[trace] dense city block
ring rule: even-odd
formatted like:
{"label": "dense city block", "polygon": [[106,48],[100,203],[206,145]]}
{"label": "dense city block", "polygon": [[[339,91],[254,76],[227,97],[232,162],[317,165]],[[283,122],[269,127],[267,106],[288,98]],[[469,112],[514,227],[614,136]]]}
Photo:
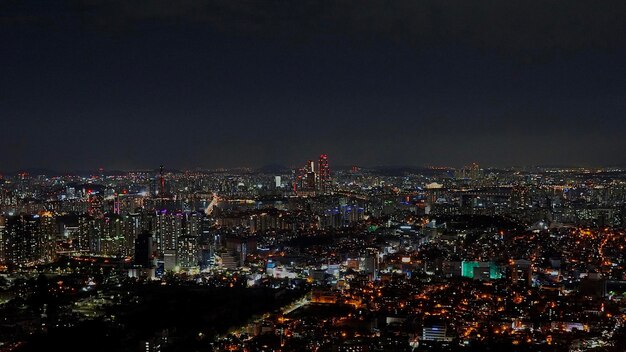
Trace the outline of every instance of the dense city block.
{"label": "dense city block", "polygon": [[87,174],[62,175],[27,172],[3,175],[0,185],[0,351],[39,351],[44,349],[74,351],[470,351],[490,350],[533,351],[620,351],[626,338],[626,274],[624,259],[626,208],[626,171],[618,169],[484,168],[474,163],[465,167],[383,168],[338,167],[331,170],[329,157],[324,154],[295,169],[274,166],[258,169],[171,170],[164,167],[126,172],[100,170]]}

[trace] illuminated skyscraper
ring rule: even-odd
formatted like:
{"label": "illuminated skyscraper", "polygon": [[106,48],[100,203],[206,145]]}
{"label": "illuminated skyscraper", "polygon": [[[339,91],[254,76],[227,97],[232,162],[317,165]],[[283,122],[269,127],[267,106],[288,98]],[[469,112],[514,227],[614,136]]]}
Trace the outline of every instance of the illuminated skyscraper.
{"label": "illuminated skyscraper", "polygon": [[178,237],[178,244],[176,252],[176,259],[177,265],[184,269],[188,269],[197,266],[199,261],[198,258],[198,245],[197,236],[186,235]]}
{"label": "illuminated skyscraper", "polygon": [[314,191],[315,190],[316,182],[315,163],[313,160],[309,160],[306,165],[305,168],[306,172],[305,177],[305,188],[309,190]]}
{"label": "illuminated skyscraper", "polygon": [[2,215],[0,215],[0,264],[4,263],[6,262],[5,241],[6,236],[5,232],[6,218]]}
{"label": "illuminated skyscraper", "polygon": [[39,259],[45,262],[52,262],[55,258],[56,254],[55,249],[56,238],[58,234],[58,224],[55,217],[51,213],[47,212],[42,214],[39,218],[39,227],[40,233],[39,244],[40,246]]}
{"label": "illuminated skyscraper", "polygon": [[318,164],[319,184],[319,191],[323,194],[329,192],[331,189],[331,173],[328,161],[328,156],[325,154],[321,154],[319,158]]}
{"label": "illuminated skyscraper", "polygon": [[143,230],[142,225],[141,213],[129,213],[124,217],[122,225],[123,227],[123,234],[125,245],[124,244],[125,249],[124,252],[128,254],[127,249],[132,249],[134,245],[135,240],[142,231]]}
{"label": "illuminated skyscraper", "polygon": [[90,252],[91,248],[91,239],[94,232],[93,227],[93,223],[88,216],[79,216],[77,221],[78,225],[77,233],[72,237],[72,246],[76,251],[83,252]]}
{"label": "illuminated skyscraper", "polygon": [[22,265],[30,266],[38,263],[43,259],[44,255],[45,242],[41,232],[41,228],[39,225],[39,216],[21,215],[7,218],[3,238],[4,258],[1,258],[8,264],[23,266]]}
{"label": "illuminated skyscraper", "polygon": [[164,166],[162,165],[160,165],[159,172],[159,194],[162,198],[165,192],[165,185],[164,170]]}
{"label": "illuminated skyscraper", "polygon": [[313,194],[316,190],[316,186],[317,176],[315,170],[315,161],[309,159],[302,168],[295,170],[294,193],[301,195],[309,194]]}
{"label": "illuminated skyscraper", "polygon": [[183,235],[183,213],[168,213],[165,209],[157,212],[154,219],[155,223],[153,226],[155,230],[155,240],[158,253],[161,254],[166,250],[176,250],[176,241],[179,236]]}

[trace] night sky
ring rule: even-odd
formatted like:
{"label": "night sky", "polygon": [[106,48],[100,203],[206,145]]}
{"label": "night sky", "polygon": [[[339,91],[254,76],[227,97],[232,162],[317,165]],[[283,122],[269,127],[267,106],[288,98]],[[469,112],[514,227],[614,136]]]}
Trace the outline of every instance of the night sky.
{"label": "night sky", "polygon": [[329,154],[331,165],[463,165],[474,161],[486,166],[539,165],[626,166],[626,5],[624,1],[439,1],[233,1],[120,1],[84,0],[61,1],[0,0],[0,171],[37,167],[60,170],[157,168],[161,163],[171,168],[257,167],[269,164],[296,166],[323,153]]}

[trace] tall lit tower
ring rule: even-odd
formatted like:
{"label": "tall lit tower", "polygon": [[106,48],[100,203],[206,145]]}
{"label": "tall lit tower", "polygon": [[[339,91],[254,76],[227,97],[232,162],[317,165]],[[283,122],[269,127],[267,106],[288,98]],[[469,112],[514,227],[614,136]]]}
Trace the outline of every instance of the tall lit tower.
{"label": "tall lit tower", "polygon": [[310,191],[315,191],[316,187],[315,161],[313,160],[309,160],[306,164],[304,170],[305,168],[304,181],[304,186]]}
{"label": "tall lit tower", "polygon": [[322,194],[330,191],[331,185],[330,168],[328,162],[328,156],[325,154],[321,154],[319,158],[318,164],[319,184],[319,189]]}
{"label": "tall lit tower", "polygon": [[161,197],[163,197],[165,191],[165,187],[164,170],[164,166],[162,165],[160,165],[160,181],[159,179],[160,187],[159,192]]}

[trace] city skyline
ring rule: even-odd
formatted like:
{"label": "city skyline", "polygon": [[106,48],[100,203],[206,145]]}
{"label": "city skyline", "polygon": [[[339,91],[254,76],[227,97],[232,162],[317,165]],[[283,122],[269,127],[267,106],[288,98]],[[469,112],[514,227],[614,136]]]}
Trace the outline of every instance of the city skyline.
{"label": "city skyline", "polygon": [[460,169],[437,168],[413,170],[337,169],[330,154],[303,157],[298,168],[281,172],[252,172],[243,169],[226,172],[179,172],[162,167],[150,171],[107,174],[106,170],[84,175],[17,174],[0,177],[0,315],[4,320],[0,343],[6,351],[23,352],[47,349],[144,352],[187,351],[408,351],[484,351],[509,349],[517,351],[619,351],[625,336],[626,169],[531,168],[514,170],[486,169],[475,163]]}
{"label": "city skyline", "polygon": [[[146,172],[158,175],[160,167],[164,167],[164,172],[169,173],[192,172],[206,173],[231,171],[236,173],[243,172],[250,172],[269,175],[274,174],[283,174],[301,169],[303,159],[291,165],[286,165],[274,163],[255,167],[248,166],[179,168],[162,165],[142,168],[116,169],[110,169],[102,167],[87,169],[54,169],[33,167],[14,170],[0,170],[0,176],[19,176],[23,174],[31,176],[41,175],[48,176],[80,176],[101,174],[106,176],[119,174],[120,175],[136,172]],[[481,170],[508,171],[548,170],[563,171],[588,171],[601,172],[622,171],[626,169],[624,165],[589,166],[585,165],[504,165],[500,166],[479,164],[474,162],[461,165],[430,164],[426,165],[379,165],[333,164],[333,170],[348,171],[355,169],[373,172],[390,172],[400,174],[419,174],[428,170],[447,170],[451,172],[455,170],[462,170],[477,164]]]}
{"label": "city skyline", "polygon": [[342,0],[0,0],[0,352],[58,351],[123,352],[479,352],[483,351],[540,352],[623,351],[626,338],[626,137],[626,1],[609,0]]}
{"label": "city skyline", "polygon": [[0,170],[9,171],[35,167],[66,170],[147,168],[162,164],[181,169],[256,166],[271,164],[295,165],[305,155],[327,152],[340,165],[463,165],[473,162],[493,166],[538,165],[614,166],[625,165],[626,140],[620,135],[626,126],[624,110],[626,44],[619,15],[626,5],[611,1],[589,6],[583,1],[562,1],[543,7],[534,2],[478,3],[473,7],[459,1],[393,2],[384,6],[374,1],[360,2],[359,8],[330,2],[285,3],[279,2],[179,2],[175,7],[164,0],[143,3],[75,1],[41,4],[35,1],[3,2],[0,37],[6,53],[0,60],[5,73],[0,84],[0,114],[5,132],[0,141]]}

